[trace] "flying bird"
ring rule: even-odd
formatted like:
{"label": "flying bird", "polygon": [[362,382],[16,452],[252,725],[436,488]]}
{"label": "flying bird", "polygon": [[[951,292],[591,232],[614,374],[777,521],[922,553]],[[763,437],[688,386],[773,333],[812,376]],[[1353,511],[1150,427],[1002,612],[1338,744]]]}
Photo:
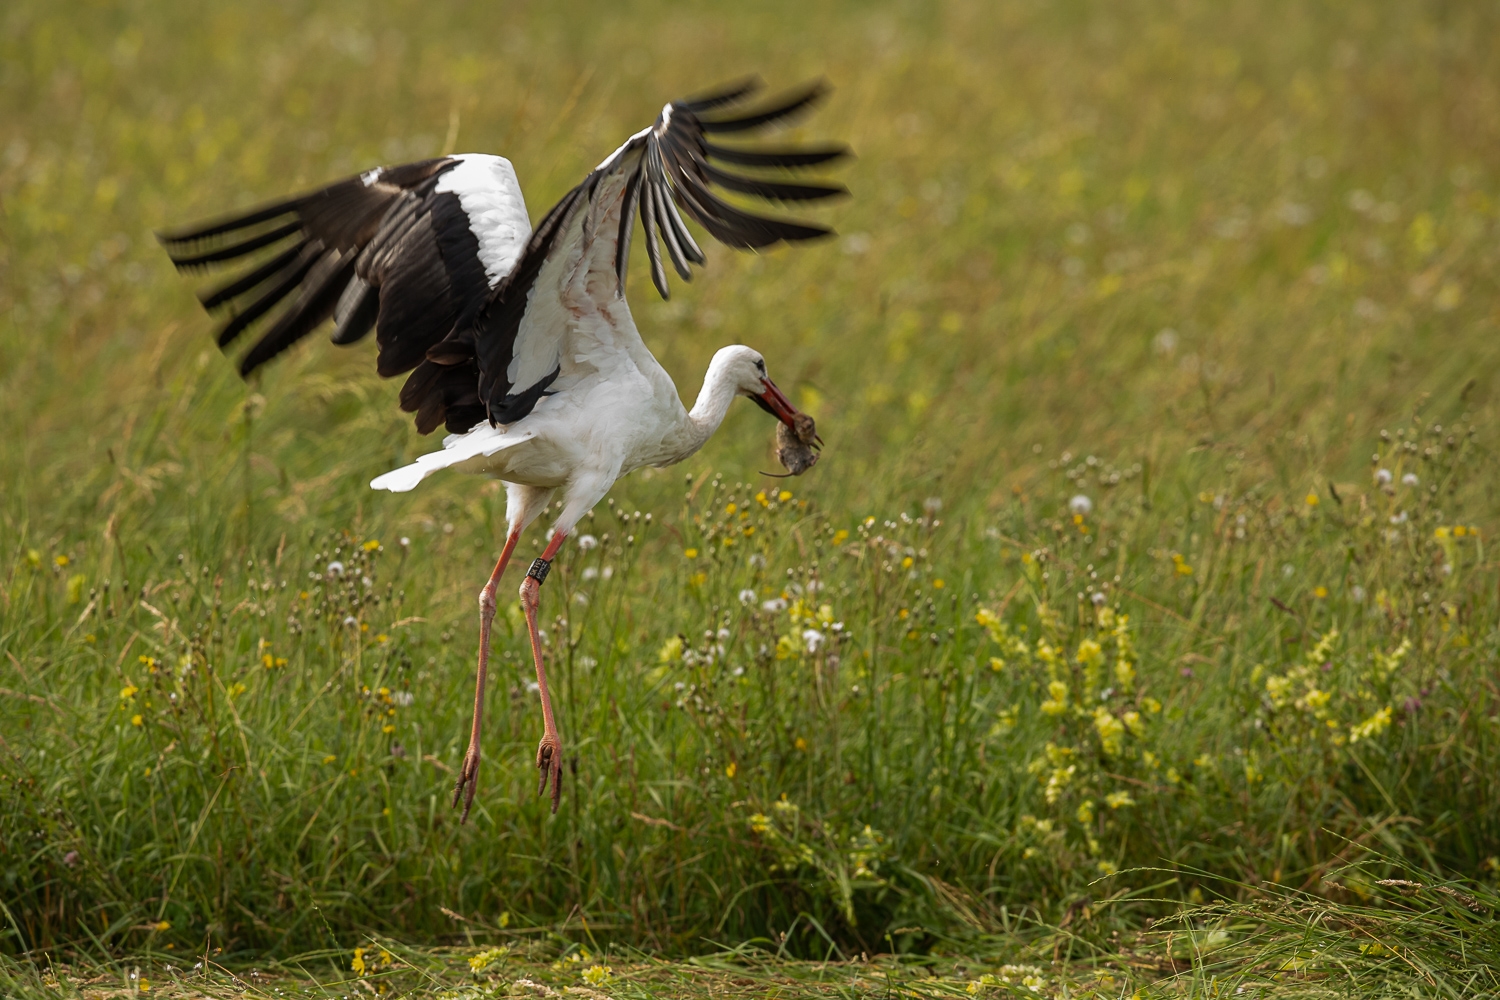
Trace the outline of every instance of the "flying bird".
{"label": "flying bird", "polygon": [[821,81],[758,103],[759,80],[749,79],[714,93],[668,103],[653,124],[631,136],[532,226],[514,168],[500,155],[460,154],[374,170],[226,218],[157,234],[179,271],[191,272],[252,258],[246,271],[198,294],[205,310],[229,314],[216,336],[224,349],[261,320],[266,324],[238,364],[245,377],[331,319],[334,344],[351,345],[375,331],[380,376],[407,375],[399,400],[423,435],[446,426],[443,448],[371,481],[372,488],[403,492],[440,468],[498,477],[506,486],[508,533],[494,570],[479,594],[480,633],[471,737],[453,793],[466,821],[477,786],[487,665],[498,584],[522,533],[561,490],[561,510],[543,554],[532,563],[520,587],[542,708],[543,730],[536,757],[540,794],[550,793],[554,813],[561,797],[562,746],[552,708],[537,624],[539,595],[553,559],[582,516],[604,498],[618,478],[642,466],[667,467],[696,453],[720,425],[733,399],[744,395],[805,438],[811,426],[769,377],[763,355],[744,345],[724,347],[714,355],[692,410],[686,410],[670,377],[643,343],[624,296],[630,242],[639,217],[654,286],[668,298],[667,262],[685,282],[707,260],[682,218],[684,214],[725,245],[750,250],[827,236],[829,227],[755,213],[724,200],[714,189],[779,203],[816,201],[847,193],[843,186],[787,176],[847,156],[844,145],[790,148],[738,144],[731,138],[785,122],[826,93]]}

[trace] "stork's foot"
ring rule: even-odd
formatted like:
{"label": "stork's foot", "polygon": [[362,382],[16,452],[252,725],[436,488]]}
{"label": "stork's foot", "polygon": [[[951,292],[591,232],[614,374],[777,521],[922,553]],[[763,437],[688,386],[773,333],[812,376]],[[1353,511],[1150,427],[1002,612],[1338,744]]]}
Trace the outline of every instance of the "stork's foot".
{"label": "stork's foot", "polygon": [[545,733],[539,744],[536,762],[539,772],[539,780],[538,795],[546,794],[550,784],[551,792],[551,811],[556,814],[560,801],[562,770],[562,758],[560,741],[555,733]]}
{"label": "stork's foot", "polygon": [[477,788],[477,778],[480,761],[480,750],[477,743],[471,742],[466,752],[454,791],[453,806],[457,807],[462,797],[463,810],[460,822],[465,823]]}

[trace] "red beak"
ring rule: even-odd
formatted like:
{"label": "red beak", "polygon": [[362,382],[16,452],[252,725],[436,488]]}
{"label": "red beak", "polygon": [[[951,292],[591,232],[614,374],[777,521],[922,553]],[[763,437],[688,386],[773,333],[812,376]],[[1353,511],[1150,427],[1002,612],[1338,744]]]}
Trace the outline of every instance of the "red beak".
{"label": "red beak", "polygon": [[[764,392],[751,398],[763,409],[794,430],[796,430],[795,419],[800,413],[776,385],[767,378],[761,378],[762,384],[765,388]],[[822,442],[820,437],[814,435],[815,442],[821,446]]]}
{"label": "red beak", "polygon": [[798,413],[796,409],[776,385],[767,378],[761,380],[766,391],[754,398],[762,404],[762,408],[790,427],[794,426],[794,420]]}

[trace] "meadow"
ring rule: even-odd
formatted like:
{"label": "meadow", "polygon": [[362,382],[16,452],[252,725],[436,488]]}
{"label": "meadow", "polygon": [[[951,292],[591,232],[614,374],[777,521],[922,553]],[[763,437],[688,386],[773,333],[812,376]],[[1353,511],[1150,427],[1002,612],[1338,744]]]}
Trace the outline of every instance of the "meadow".
{"label": "meadow", "polygon": [[[1499,565],[1495,559],[1500,105],[1500,14],[1482,5],[1232,3],[455,4],[19,3],[0,11],[0,840],[0,988],[19,995],[347,995],[833,995],[1480,995],[1500,989]],[[467,826],[448,805],[472,707],[477,595],[503,538],[500,484],[451,474],[402,496],[371,493],[368,480],[426,450],[370,356],[314,337],[246,385],[151,232],[379,165],[474,148],[514,161],[534,218],[666,101],[751,71],[778,86],[825,75],[836,89],[794,136],[851,143],[831,241],[753,256],[710,245],[705,273],[658,301],[638,247],[629,296],[645,338],[690,399],[715,348],[750,343],[828,442],[807,476],[774,480],[770,421],[748,404],[687,464],[624,479],[561,554],[541,606],[568,766],[559,813],[534,794],[539,716],[513,575],[502,585],[479,792]]]}

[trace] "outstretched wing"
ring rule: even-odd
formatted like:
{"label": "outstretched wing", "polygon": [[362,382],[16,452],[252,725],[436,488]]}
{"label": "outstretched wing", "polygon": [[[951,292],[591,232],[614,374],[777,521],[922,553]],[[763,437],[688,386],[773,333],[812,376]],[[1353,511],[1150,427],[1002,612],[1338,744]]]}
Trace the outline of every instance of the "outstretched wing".
{"label": "outstretched wing", "polygon": [[[478,399],[491,423],[509,424],[527,415],[563,371],[567,311],[598,306],[603,297],[622,298],[635,218],[640,217],[655,286],[665,299],[669,294],[665,260],[687,281],[706,259],[682,219],[684,213],[719,241],[735,248],[753,249],[825,236],[832,231],[821,225],[757,214],[723,200],[714,188],[777,202],[813,201],[847,193],[841,185],[786,180],[786,172],[823,164],[848,154],[843,145],[796,149],[724,145],[710,137],[746,132],[783,122],[815,102],[827,90],[820,81],[749,109],[744,105],[761,85],[752,79],[718,93],[667,104],[654,125],[634,135],[554,206],[534,231],[519,261],[473,318],[429,350],[403,390],[403,406],[424,407],[426,394],[442,392],[473,365],[478,365]],[[720,164],[751,168],[761,174],[729,172]]]}
{"label": "outstretched wing", "polygon": [[[191,272],[252,258],[247,271],[199,295],[209,313],[228,312],[217,338],[223,348],[278,309],[239,364],[245,376],[332,318],[334,343],[351,344],[376,330],[379,374],[388,377],[412,370],[455,328],[468,325],[523,252],[531,231],[522,193],[510,163],[501,157],[468,154],[373,170],[308,193],[223,219],[158,235],[179,270]],[[442,423],[465,430],[486,416],[477,396],[478,367],[470,365],[467,389],[453,378],[418,411],[417,424],[424,434]]]}

